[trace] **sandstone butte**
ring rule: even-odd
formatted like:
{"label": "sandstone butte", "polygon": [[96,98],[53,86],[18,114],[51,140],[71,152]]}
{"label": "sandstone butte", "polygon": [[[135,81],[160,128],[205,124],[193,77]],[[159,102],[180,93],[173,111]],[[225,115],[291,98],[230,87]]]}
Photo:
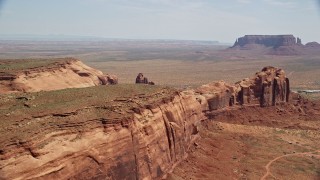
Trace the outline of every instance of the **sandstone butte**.
{"label": "sandstone butte", "polygon": [[[0,150],[0,179],[142,179],[158,179],[165,178],[168,173],[188,155],[188,150],[199,137],[199,123],[214,117],[216,113],[238,109],[244,106],[257,106],[262,108],[286,103],[292,99],[290,91],[289,81],[283,70],[272,67],[265,67],[251,78],[244,79],[233,85],[229,85],[222,81],[207,84],[195,89],[183,91],[159,86],[133,85],[97,86],[89,88],[69,89],[54,91],[31,93],[14,93],[9,95],[1,95]],[[98,79],[101,73],[84,65],[79,61],[71,60],[66,64],[59,64],[47,72],[40,68],[33,69],[21,75],[25,80],[29,74],[31,79],[37,75],[43,80],[42,73],[51,75],[59,71],[66,74],[60,77],[63,82],[65,75],[87,77],[82,81],[76,81],[84,87],[101,83]],[[33,87],[29,83],[25,82],[25,87]],[[74,84],[66,87],[79,87]],[[29,91],[35,91],[38,89],[34,88]],[[14,80],[19,79],[18,74]]]}
{"label": "sandstone butte", "polygon": [[302,40],[299,38],[297,38],[292,35],[245,35],[245,36],[238,38],[235,42],[231,49],[242,50],[256,50],[256,52],[259,48],[264,54],[273,55],[293,55],[314,54],[318,54],[320,47],[318,43],[314,42],[306,43],[306,45],[302,45]]}
{"label": "sandstone butte", "polygon": [[72,58],[59,58],[61,59],[47,60],[42,59],[22,60],[18,60],[12,61],[9,60],[0,62],[0,93],[25,92],[29,92],[46,91],[63,89],[68,88],[80,88],[101,85],[113,84],[117,84],[118,80],[116,76],[112,75],[105,75],[100,71],[92,68],[84,64],[80,61],[76,59]]}

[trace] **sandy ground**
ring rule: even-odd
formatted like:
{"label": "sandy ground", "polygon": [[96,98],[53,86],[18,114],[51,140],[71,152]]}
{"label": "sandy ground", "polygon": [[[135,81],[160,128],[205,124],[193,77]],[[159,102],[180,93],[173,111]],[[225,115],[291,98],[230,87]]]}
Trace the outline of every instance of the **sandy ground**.
{"label": "sandy ground", "polygon": [[93,41],[57,42],[33,41],[29,42],[19,41],[6,41],[0,42],[0,59],[8,58],[12,59],[19,58],[43,58],[66,57],[74,57],[79,59],[88,65],[109,74],[116,74],[119,78],[119,83],[134,83],[138,73],[142,72],[151,80],[158,84],[174,85],[180,87],[199,85],[205,84],[212,81],[223,80],[233,83],[247,77],[251,76],[253,72],[258,72],[265,66],[273,66],[282,68],[287,72],[288,76],[292,81],[291,84],[293,89],[320,89],[320,52],[298,56],[270,56],[263,55],[258,51],[230,51],[226,45],[221,45],[209,42],[185,41],[130,41]]}
{"label": "sandy ground", "polygon": [[202,124],[201,133],[201,138],[193,147],[187,159],[183,162],[169,175],[168,179],[172,180],[189,179],[260,179],[320,179],[320,155],[319,157],[320,146],[318,142],[320,138],[319,128],[320,126],[319,104],[313,104],[309,102],[305,104],[305,109],[309,115],[294,112],[294,108],[290,107],[274,107],[263,109],[259,109],[252,107],[247,107],[243,109],[218,115],[212,120]]}
{"label": "sandy ground", "polygon": [[143,72],[146,76],[157,84],[179,86],[177,87],[186,86],[198,86],[209,82],[223,80],[229,83],[234,83],[244,78],[249,77],[255,72],[259,71],[266,66],[273,66],[283,68],[287,72],[287,76],[292,80],[291,83],[292,88],[297,89],[320,89],[320,82],[318,77],[320,77],[320,62],[314,67],[304,67],[307,65],[301,65],[299,60],[285,59],[280,60],[276,59],[268,59],[266,60],[246,60],[242,61],[236,60],[214,61],[192,61],[170,60],[155,60],[133,61],[127,61],[93,62],[87,61],[86,63],[93,67],[100,69],[102,71],[117,75],[120,83],[134,83],[135,77],[139,72]]}

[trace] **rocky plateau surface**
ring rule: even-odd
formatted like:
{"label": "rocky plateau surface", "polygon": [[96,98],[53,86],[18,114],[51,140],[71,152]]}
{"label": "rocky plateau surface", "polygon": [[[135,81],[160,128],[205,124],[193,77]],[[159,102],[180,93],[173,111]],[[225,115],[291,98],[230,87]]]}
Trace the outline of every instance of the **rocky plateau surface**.
{"label": "rocky plateau surface", "polygon": [[[195,89],[182,91],[164,87],[140,85],[124,86],[100,86],[76,90],[72,89],[48,92],[29,93],[8,95],[1,95],[0,114],[1,119],[0,134],[0,179],[158,179],[165,178],[182,161],[187,157],[190,148],[199,137],[199,126],[202,122],[215,117],[218,112],[232,111],[245,106],[254,106],[262,108],[283,104],[299,100],[290,95],[289,81],[283,70],[272,67],[265,67],[251,78],[240,81],[233,85],[229,85],[222,81],[208,84]],[[72,61],[69,65],[73,67],[87,67],[76,61]],[[97,76],[93,82],[102,83]],[[100,72],[91,71],[96,75],[100,75]],[[43,97],[47,97],[44,102]]]}
{"label": "rocky plateau surface", "polygon": [[59,59],[51,60],[46,64],[43,63],[47,61],[43,59],[25,60],[2,60],[0,63],[0,93],[25,92],[32,92],[56,90],[68,88],[80,88],[101,85],[113,84],[117,84],[118,80],[116,76],[112,75],[105,75],[100,71],[92,68],[86,65],[80,61],[76,59],[72,58],[63,58]]}

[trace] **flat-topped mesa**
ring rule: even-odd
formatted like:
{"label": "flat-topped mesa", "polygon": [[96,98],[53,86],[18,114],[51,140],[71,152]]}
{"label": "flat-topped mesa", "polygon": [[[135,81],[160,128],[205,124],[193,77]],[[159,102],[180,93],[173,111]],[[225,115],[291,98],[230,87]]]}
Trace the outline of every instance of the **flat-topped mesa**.
{"label": "flat-topped mesa", "polygon": [[250,79],[248,78],[241,81],[236,84],[238,90],[237,97],[237,101],[241,104],[260,104],[261,107],[271,106],[275,106],[277,104],[287,102],[289,101],[290,88],[289,79],[285,75],[284,70],[270,66],[264,67],[261,71],[256,73],[254,77]]}
{"label": "flat-topped mesa", "polygon": [[[188,155],[189,149],[200,136],[200,126],[201,122],[224,111],[231,106],[259,105],[263,106],[272,106],[289,100],[289,81],[283,70],[269,66],[254,74],[253,78],[248,78],[233,85],[229,85],[222,81],[210,83],[193,90],[178,91],[171,88],[163,88],[155,86],[144,87],[136,85],[120,85],[107,88],[97,87],[99,88],[78,89],[78,93],[66,90],[62,93],[51,92],[35,93],[28,93],[24,96],[14,95],[7,96],[6,107],[15,111],[0,111],[1,120],[6,127],[0,129],[0,165],[0,179],[118,179],[163,179],[178,164]],[[69,97],[68,107],[62,106]],[[82,101],[77,101],[80,93]],[[42,102],[42,97],[50,97]],[[50,107],[46,111],[43,107]],[[32,105],[32,109],[26,107]]]}
{"label": "flat-topped mesa", "polygon": [[265,55],[288,56],[307,55],[314,54],[319,54],[320,50],[320,45],[316,42],[306,43],[305,46],[302,42],[302,38],[301,40],[298,36],[297,38],[292,35],[245,35],[245,36],[238,38],[235,42],[233,46],[227,49],[231,51],[234,50],[238,51],[243,50],[256,55]]}
{"label": "flat-topped mesa", "polygon": [[233,46],[234,47],[238,46],[242,47],[248,45],[256,44],[261,45],[263,45],[267,47],[272,47],[276,48],[282,46],[294,46],[302,43],[300,38],[298,38],[299,42],[293,35],[246,35],[243,37],[241,37],[237,39]]}

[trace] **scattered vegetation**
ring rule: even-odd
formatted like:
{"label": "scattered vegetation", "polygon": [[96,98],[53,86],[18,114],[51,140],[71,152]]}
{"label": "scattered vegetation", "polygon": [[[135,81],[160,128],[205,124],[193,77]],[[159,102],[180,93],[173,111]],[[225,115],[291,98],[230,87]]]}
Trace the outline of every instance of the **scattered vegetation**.
{"label": "scattered vegetation", "polygon": [[27,69],[43,67],[49,67],[55,63],[56,62],[60,62],[65,61],[69,58],[58,58],[54,59],[22,59],[8,60],[2,59],[4,60],[0,60],[0,71],[3,72],[14,72],[23,70]]}

